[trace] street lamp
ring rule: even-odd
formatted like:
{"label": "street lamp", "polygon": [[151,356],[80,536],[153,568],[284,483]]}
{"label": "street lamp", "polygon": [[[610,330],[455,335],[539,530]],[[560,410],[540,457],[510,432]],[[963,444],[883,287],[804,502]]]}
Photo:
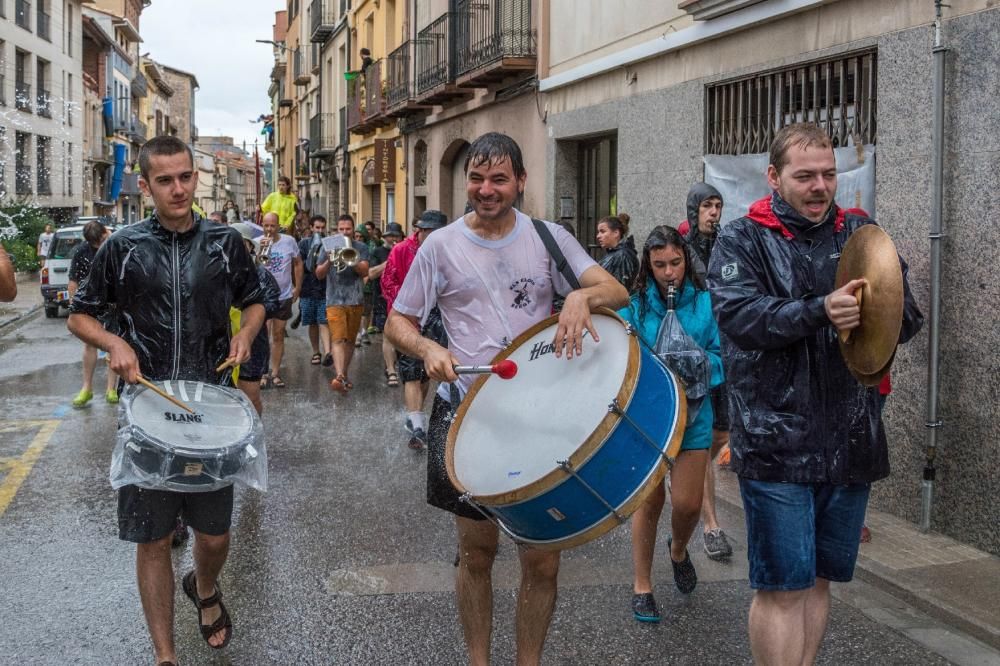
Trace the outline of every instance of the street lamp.
{"label": "street lamp", "polygon": [[290,49],[282,42],[278,42],[271,40],[262,40],[258,39],[254,41],[257,43],[269,44],[279,49],[283,52]]}

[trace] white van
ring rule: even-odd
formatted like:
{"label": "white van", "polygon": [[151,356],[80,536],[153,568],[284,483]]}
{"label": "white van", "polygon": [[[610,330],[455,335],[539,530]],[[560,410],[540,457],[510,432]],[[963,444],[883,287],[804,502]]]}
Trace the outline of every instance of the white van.
{"label": "white van", "polygon": [[50,246],[45,265],[40,271],[40,287],[43,298],[46,318],[54,318],[60,314],[60,309],[69,307],[68,277],[73,255],[79,245],[84,243],[83,230],[86,223],[92,220],[102,221],[112,232],[118,227],[113,226],[107,218],[97,217],[81,217],[72,225],[56,229]]}

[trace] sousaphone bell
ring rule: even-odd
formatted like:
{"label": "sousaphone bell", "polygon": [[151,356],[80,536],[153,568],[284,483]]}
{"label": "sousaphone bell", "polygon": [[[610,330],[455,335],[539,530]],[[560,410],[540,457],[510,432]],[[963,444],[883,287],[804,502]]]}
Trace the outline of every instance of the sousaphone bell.
{"label": "sousaphone bell", "polygon": [[902,325],[904,297],[902,270],[896,249],[888,234],[877,225],[867,224],[856,230],[843,248],[836,273],[835,288],[839,288],[854,279],[864,278],[868,283],[855,293],[860,305],[860,325],[853,330],[839,333],[839,345],[847,366],[854,377],[861,383],[868,386],[876,386],[889,371],[893,360]]}

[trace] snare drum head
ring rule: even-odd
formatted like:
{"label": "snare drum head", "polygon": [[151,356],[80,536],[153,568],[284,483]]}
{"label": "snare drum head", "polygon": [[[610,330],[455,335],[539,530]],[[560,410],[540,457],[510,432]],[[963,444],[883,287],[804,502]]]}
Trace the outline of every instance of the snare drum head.
{"label": "snare drum head", "polygon": [[146,387],[140,387],[124,397],[126,417],[132,426],[139,429],[150,442],[167,449],[182,449],[194,452],[225,449],[235,446],[242,446],[254,428],[253,408],[240,392],[224,387],[192,381],[165,381],[156,383],[165,391],[189,405],[196,413],[191,414],[167,401]]}
{"label": "snare drum head", "polygon": [[451,435],[454,480],[475,497],[505,494],[534,483],[557,468],[557,461],[567,460],[592,436],[609,413],[609,404],[618,397],[629,372],[630,349],[637,343],[626,331],[620,319],[612,315],[595,314],[591,317],[601,339],[596,345],[589,335],[585,336],[583,354],[572,359],[556,358],[552,344],[557,325],[554,321],[518,344],[506,357],[518,364],[515,378],[505,380],[492,376],[475,385],[464,403]]}

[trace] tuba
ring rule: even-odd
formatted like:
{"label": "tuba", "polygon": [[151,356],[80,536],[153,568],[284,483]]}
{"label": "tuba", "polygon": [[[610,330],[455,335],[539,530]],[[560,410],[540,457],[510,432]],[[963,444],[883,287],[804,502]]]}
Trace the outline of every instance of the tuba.
{"label": "tuba", "polygon": [[324,239],[324,244],[327,248],[330,260],[337,272],[356,265],[359,259],[358,253],[353,247],[352,239],[343,235],[338,235]]}

